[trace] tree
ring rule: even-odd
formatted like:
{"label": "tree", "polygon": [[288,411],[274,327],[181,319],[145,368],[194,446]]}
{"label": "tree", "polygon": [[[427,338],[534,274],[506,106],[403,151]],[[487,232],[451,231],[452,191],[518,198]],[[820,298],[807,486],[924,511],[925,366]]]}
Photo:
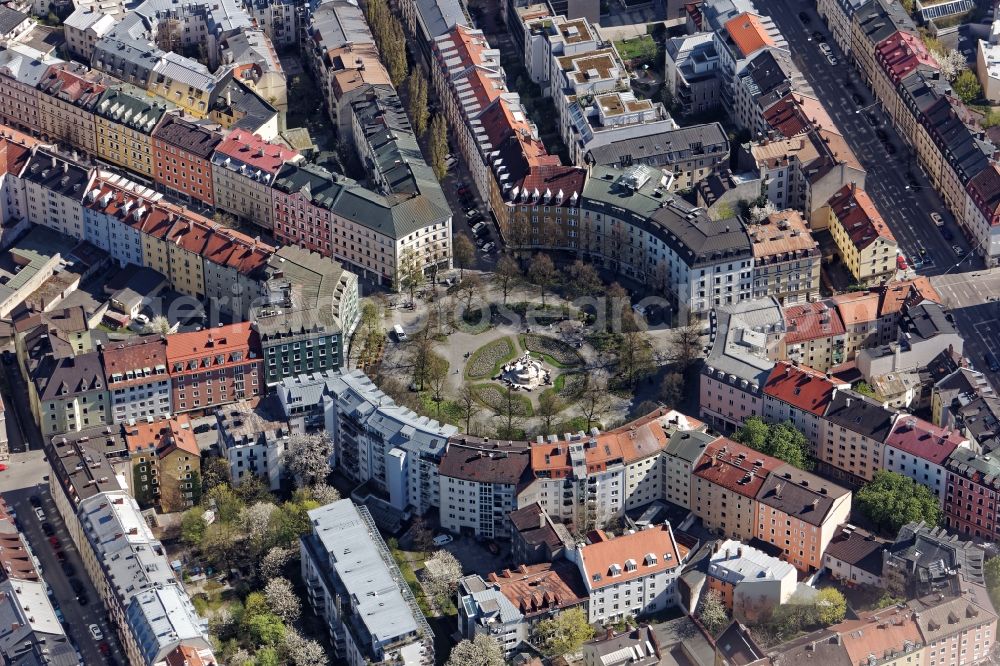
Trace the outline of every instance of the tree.
{"label": "tree", "polygon": [[835,588],[831,587],[820,589],[816,598],[819,625],[828,626],[841,622],[844,618],[846,614],[846,600],[843,594]]}
{"label": "tree", "polygon": [[422,517],[418,516],[413,521],[409,531],[409,535],[414,548],[423,551],[429,551],[435,547],[433,541],[434,535]]}
{"label": "tree", "polygon": [[278,546],[275,546],[270,548],[260,561],[259,573],[262,580],[269,580],[282,574],[286,566],[291,560],[296,551]]}
{"label": "tree", "polygon": [[755,224],[759,224],[768,218],[773,213],[777,212],[777,207],[769,199],[760,205],[751,207],[748,214],[751,222]]}
{"label": "tree", "polygon": [[206,457],[202,459],[202,472],[201,477],[203,494],[207,494],[215,487],[221,485],[228,485],[230,482],[230,469],[228,461],[220,457]]}
{"label": "tree", "polygon": [[600,380],[595,376],[591,376],[588,380],[587,386],[580,395],[579,406],[586,420],[586,430],[589,431],[594,424],[598,423],[598,415],[607,408],[609,401],[606,381]]}
{"label": "tree", "polygon": [[603,287],[603,283],[593,265],[578,259],[571,266],[569,271],[572,281],[569,286],[575,294],[584,295],[592,295],[600,293]]}
{"label": "tree", "polygon": [[790,421],[780,424],[768,424],[758,417],[751,417],[733,434],[733,439],[767,455],[775,457],[801,469],[808,469],[812,466],[809,457],[809,443],[805,435],[795,428]]}
{"label": "tree", "polygon": [[214,507],[216,515],[217,521],[228,523],[235,522],[243,511],[245,504],[229,485],[220,485],[215,487],[206,494],[210,505]]}
{"label": "tree", "polygon": [[985,561],[984,567],[984,573],[986,585],[988,589],[1000,588],[1000,556],[995,556]]}
{"label": "tree", "polygon": [[204,519],[205,510],[200,507],[194,507],[184,512],[181,521],[181,537],[184,542],[191,546],[196,546],[201,543],[207,528],[207,524]]}
{"label": "tree", "polygon": [[585,642],[591,639],[595,632],[588,622],[587,617],[581,608],[575,607],[564,611],[552,618],[543,620],[536,625],[534,633],[534,642],[545,655],[553,657],[577,652]]}
{"label": "tree", "polygon": [[713,637],[718,635],[729,623],[729,617],[726,608],[718,591],[714,590],[710,590],[702,595],[698,607],[696,616]]}
{"label": "tree", "polygon": [[682,374],[675,372],[669,372],[664,377],[661,383],[659,394],[659,398],[661,402],[670,407],[675,407],[683,399],[684,380]]}
{"label": "tree", "polygon": [[319,433],[309,433],[292,435],[287,443],[284,457],[286,471],[293,480],[297,488],[312,486],[318,483],[325,483],[330,471],[329,459],[332,454],[332,443],[327,435]]}
{"label": "tree", "polygon": [[332,486],[322,483],[317,483],[309,489],[309,494],[311,499],[321,506],[327,505],[340,500],[341,496],[340,492]]}
{"label": "tree", "polygon": [[155,317],[148,323],[148,332],[162,335],[166,335],[170,333],[172,327],[169,321],[165,316],[160,315]]}
{"label": "tree", "polygon": [[455,556],[446,550],[439,550],[436,554],[425,562],[425,585],[432,596],[439,596],[450,595],[454,590],[463,574],[462,568]]}
{"label": "tree", "polygon": [[963,54],[954,49],[944,52],[932,49],[931,54],[937,62],[939,66],[941,74],[947,81],[952,82],[959,76],[961,72],[967,71],[966,60]]}
{"label": "tree", "polygon": [[501,420],[501,424],[497,429],[497,438],[511,440],[519,438],[519,432],[523,410],[523,406],[518,396],[509,385],[500,389],[501,399],[495,407],[498,416]]}
{"label": "tree", "polygon": [[413,248],[408,248],[401,254],[397,277],[398,289],[405,289],[409,294],[411,304],[417,289],[424,284],[425,278],[421,261],[419,256]]}
{"label": "tree", "polygon": [[654,362],[651,343],[647,334],[640,330],[629,330],[621,335],[617,351],[619,375],[626,386],[635,387],[640,379],[652,369]]}
{"label": "tree", "polygon": [[428,373],[432,357],[436,355],[433,349],[433,342],[428,334],[426,329],[414,338],[409,358],[412,371],[412,380],[418,390],[423,391],[426,383],[429,377]]}
{"label": "tree", "polygon": [[476,634],[473,640],[464,640],[455,645],[445,666],[502,666],[506,663],[503,650],[497,640],[485,634]]}
{"label": "tree", "polygon": [[501,290],[503,297],[503,304],[506,305],[509,293],[520,280],[523,276],[517,261],[508,255],[503,255],[498,262],[494,274],[494,282]]}
{"label": "tree", "polygon": [[318,642],[304,637],[294,628],[288,628],[285,633],[283,648],[288,661],[294,666],[325,666],[329,663],[324,649]]}
{"label": "tree", "polygon": [[475,297],[482,289],[482,284],[479,275],[471,274],[461,281],[459,285],[459,291],[462,293],[465,300],[465,312],[468,313],[472,306],[472,302]]}
{"label": "tree", "polygon": [[447,381],[449,366],[448,361],[436,353],[432,352],[429,358],[427,369],[427,380],[431,388],[434,400],[437,404],[438,417],[440,417],[442,403],[444,402],[444,391]]}
{"label": "tree", "polygon": [[429,118],[427,81],[419,65],[414,65],[411,69],[407,82],[407,86],[409,97],[409,112],[414,131],[418,136],[422,136],[426,130]]}
{"label": "tree", "polygon": [[460,281],[465,281],[464,270],[471,267],[474,263],[475,257],[475,247],[472,241],[468,237],[463,234],[459,234],[454,240],[452,248],[453,257],[455,264],[460,268]]}
{"label": "tree", "polygon": [[545,298],[547,290],[551,287],[555,280],[556,274],[554,264],[548,254],[542,253],[536,253],[532,259],[528,269],[528,277],[531,282],[540,288],[543,308],[545,304]]}
{"label": "tree", "polygon": [[280,666],[282,662],[279,657],[277,650],[273,647],[264,647],[259,649],[255,652],[253,662],[254,666]]}
{"label": "tree", "polygon": [[435,174],[439,181],[443,181],[447,173],[446,157],[448,153],[448,147],[447,126],[444,117],[440,114],[436,114],[432,120],[430,126],[429,150],[430,164]]}
{"label": "tree", "polygon": [[862,487],[854,496],[856,505],[880,530],[895,536],[902,526],[911,522],[923,521],[932,526],[937,526],[941,517],[941,511],[937,500],[928,488],[898,473],[886,470],[877,470],[873,476],[872,481]]}
{"label": "tree", "polygon": [[368,300],[363,303],[361,310],[359,323],[367,338],[371,338],[379,334],[384,335],[384,329],[382,325],[383,314],[378,304],[372,300]]}
{"label": "tree", "polygon": [[959,74],[953,82],[952,85],[954,91],[962,101],[968,104],[979,98],[982,93],[982,88],[975,74],[971,70],[966,69]]}
{"label": "tree", "polygon": [[458,407],[460,414],[460,418],[464,420],[465,427],[463,432],[470,433],[472,429],[472,422],[475,417],[481,410],[479,403],[472,388],[467,385],[463,385],[455,402]]}
{"label": "tree", "polygon": [[301,603],[290,581],[283,577],[277,577],[269,580],[264,589],[264,593],[271,612],[280,618],[286,623],[292,623],[298,620],[301,614]]}
{"label": "tree", "polygon": [[671,332],[670,342],[672,346],[670,360],[678,366],[681,372],[685,372],[701,355],[701,334],[697,326],[689,325],[676,328]]}
{"label": "tree", "polygon": [[853,389],[855,392],[865,396],[875,398],[876,396],[875,390],[865,381],[861,381],[854,385]]}
{"label": "tree", "polygon": [[255,643],[272,646],[281,643],[285,632],[285,626],[279,617],[271,613],[264,613],[252,616],[249,620],[245,619],[243,625],[246,632]]}
{"label": "tree", "polygon": [[245,508],[240,517],[240,526],[244,534],[249,541],[252,552],[256,555],[262,552],[267,545],[270,532],[270,523],[273,513],[278,510],[277,506],[269,502],[258,502]]}
{"label": "tree", "polygon": [[547,390],[540,395],[538,400],[539,406],[536,414],[542,419],[544,426],[544,435],[552,434],[552,427],[555,416],[564,408],[562,401],[558,395],[554,390]]}

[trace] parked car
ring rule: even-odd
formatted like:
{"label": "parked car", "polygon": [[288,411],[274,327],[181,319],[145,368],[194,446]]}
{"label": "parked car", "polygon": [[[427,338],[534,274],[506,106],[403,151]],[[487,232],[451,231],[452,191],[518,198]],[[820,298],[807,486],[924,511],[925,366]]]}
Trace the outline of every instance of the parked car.
{"label": "parked car", "polygon": [[830,54],[832,51],[831,47],[828,44],[824,43],[819,43],[819,48],[823,53]]}
{"label": "parked car", "polygon": [[952,244],[952,248],[956,255],[960,257],[964,256],[965,254],[961,247],[956,244]]}
{"label": "parked car", "polygon": [[58,548],[60,547],[60,543],[58,537],[54,536],[48,536],[48,540],[50,544],[53,548]]}
{"label": "parked car", "polygon": [[907,262],[905,256],[900,254],[901,255],[897,255],[897,266],[898,270],[902,271],[906,271],[908,268]]}
{"label": "parked car", "polygon": [[480,214],[480,211],[474,207],[470,207],[464,211],[465,217],[470,218]]}
{"label": "parked car", "polygon": [[104,637],[103,633],[100,628],[97,624],[90,624],[88,628],[91,635],[95,641],[101,641]]}
{"label": "parked car", "polygon": [[440,534],[435,536],[433,540],[433,544],[438,547],[443,546],[453,541],[453,537],[448,534]]}
{"label": "parked car", "polygon": [[196,426],[193,430],[194,434],[202,434],[208,432],[212,429],[211,425],[206,423],[207,424],[203,424]]}
{"label": "parked car", "polygon": [[51,523],[46,521],[41,523],[42,530],[45,536],[52,536],[55,532],[54,528]]}
{"label": "parked car", "polygon": [[798,15],[799,20],[805,25],[811,24],[811,17],[805,12],[799,12]]}
{"label": "parked car", "polygon": [[491,242],[487,242],[481,249],[482,252],[486,254],[493,252],[496,247],[495,243]]}
{"label": "parked car", "polygon": [[839,64],[839,62],[832,54],[828,53],[827,55],[827,59],[829,63],[833,66],[835,66]]}
{"label": "parked car", "polygon": [[62,563],[67,561],[67,557],[64,551],[60,550],[55,550],[55,555],[58,562]]}
{"label": "parked car", "polygon": [[852,93],[851,97],[854,103],[859,106],[863,105],[865,101],[863,97],[857,93]]}
{"label": "parked car", "polygon": [[69,561],[61,562],[61,567],[65,575],[68,577],[74,576],[76,572],[73,564]]}
{"label": "parked car", "polygon": [[888,141],[882,144],[889,155],[895,155],[897,151],[895,145],[891,142]]}
{"label": "parked car", "polygon": [[871,111],[866,111],[864,115],[868,123],[873,127],[878,127],[880,124],[879,120],[876,114]]}
{"label": "parked car", "polygon": [[44,510],[42,508],[38,507],[39,508],[35,508],[35,513],[38,518],[40,521],[44,521],[46,517]]}
{"label": "parked car", "polygon": [[931,212],[930,217],[936,226],[940,228],[944,227],[944,221],[942,216],[937,212]]}
{"label": "parked car", "polygon": [[477,235],[482,235],[480,234],[488,233],[488,228],[485,222],[479,222],[472,226],[472,232]]}
{"label": "parked car", "polygon": [[984,359],[988,367],[991,372],[996,372],[1000,371],[1000,361],[993,352],[988,352],[984,355]]}
{"label": "parked car", "polygon": [[813,31],[812,36],[813,39],[820,43],[823,43],[827,40],[824,34],[818,31]]}
{"label": "parked car", "polygon": [[29,499],[30,504],[34,507],[37,508],[42,506],[42,501],[40,497],[36,495],[32,495]]}

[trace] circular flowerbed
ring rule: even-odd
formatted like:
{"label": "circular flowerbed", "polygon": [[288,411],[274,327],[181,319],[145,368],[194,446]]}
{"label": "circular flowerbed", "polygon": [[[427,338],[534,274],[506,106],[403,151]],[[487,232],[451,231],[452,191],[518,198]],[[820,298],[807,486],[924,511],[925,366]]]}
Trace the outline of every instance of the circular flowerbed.
{"label": "circular flowerbed", "polygon": [[499,372],[500,366],[514,357],[516,353],[512,338],[501,338],[485,345],[473,352],[466,365],[466,376],[471,379],[491,378]]}
{"label": "circular flowerbed", "polygon": [[[495,384],[483,384],[472,387],[478,400],[497,413],[505,413],[507,406],[507,397],[505,389]],[[530,401],[524,396],[515,394],[513,398],[512,410],[515,416],[531,416],[533,412]]]}
{"label": "circular flowerbed", "polygon": [[547,356],[560,367],[574,367],[582,365],[582,357],[569,345],[552,337],[535,334],[525,334],[522,339],[527,350]]}

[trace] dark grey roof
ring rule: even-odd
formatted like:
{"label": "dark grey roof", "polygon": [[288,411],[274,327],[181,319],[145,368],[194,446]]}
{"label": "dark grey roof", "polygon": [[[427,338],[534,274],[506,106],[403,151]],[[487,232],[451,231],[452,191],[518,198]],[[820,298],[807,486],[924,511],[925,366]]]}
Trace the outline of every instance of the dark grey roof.
{"label": "dark grey roof", "polygon": [[[767,476],[756,496],[757,501],[810,524],[818,526],[822,524],[837,498],[847,491],[829,483],[823,483],[821,479],[805,472],[793,473],[790,465],[786,465]],[[803,485],[803,475],[812,478],[804,481],[810,485]],[[841,492],[828,492],[831,487]],[[827,489],[827,493],[820,492],[821,487]]]}
{"label": "dark grey roof", "polygon": [[718,122],[690,126],[637,138],[626,139],[595,147],[588,152],[589,161],[595,164],[612,166],[662,156],[661,161],[674,162],[695,158],[699,156],[716,157],[727,155],[729,151],[728,135]]}
{"label": "dark grey roof", "polygon": [[213,94],[213,110],[238,117],[229,129],[244,129],[251,132],[256,132],[277,114],[277,110],[260,96],[245,85],[230,77],[221,85],[217,86]]}
{"label": "dark grey roof", "polygon": [[859,568],[877,577],[881,577],[883,565],[883,552],[886,547],[886,543],[868,532],[852,526],[847,525],[838,527],[833,538],[828,545],[825,554]]}
{"label": "dark grey roof", "polygon": [[950,84],[941,76],[939,71],[922,65],[916,68],[902,79],[900,93],[908,107],[916,109],[921,115],[950,90]]}
{"label": "dark grey roof", "polygon": [[478,446],[468,438],[457,437],[451,439],[439,465],[439,475],[474,482],[516,486],[529,480],[527,475],[530,465],[530,447],[523,442],[496,447],[496,443],[483,446]]}
{"label": "dark grey roof", "polygon": [[469,21],[466,15],[462,0],[414,0],[418,19],[422,29],[424,41],[430,42],[449,31],[456,25],[470,25]]}
{"label": "dark grey roof", "polygon": [[901,31],[916,34],[916,27],[906,11],[901,4],[892,0],[875,0],[861,7],[855,14],[863,32],[872,45],[876,45],[897,31]]}
{"label": "dark grey roof", "polygon": [[618,182],[624,172],[610,167],[594,167],[584,187],[583,208],[623,219],[665,243],[689,266],[747,259],[751,256],[750,238],[739,219],[711,220],[703,209],[695,207],[670,193],[660,190],[653,179],[636,191]]}
{"label": "dark grey roof", "polygon": [[15,10],[5,5],[0,5],[0,34],[5,35],[11,32],[27,20],[29,19],[29,16],[23,12]]}
{"label": "dark grey roof", "polygon": [[991,396],[981,396],[958,408],[957,416],[965,432],[979,443],[987,452],[991,452],[1000,445],[1000,398]]}
{"label": "dark grey roof", "polygon": [[122,490],[109,460],[128,459],[128,450],[120,426],[101,426],[55,436],[45,444],[47,458],[60,485],[65,491],[74,509],[82,501],[99,493]]}
{"label": "dark grey roof", "polygon": [[932,528],[922,522],[905,524],[901,529],[894,543],[888,546],[888,558],[894,560],[897,565],[904,565],[908,574],[915,579],[911,582],[928,584],[934,581],[950,577],[950,572],[957,572],[968,581],[981,585],[985,584],[983,568],[985,554],[981,548],[970,541],[961,541],[958,535],[949,534],[944,528]]}
{"label": "dark grey roof", "polygon": [[41,185],[48,190],[79,201],[83,198],[91,176],[91,170],[74,161],[43,149],[38,149],[30,159],[21,177]]}
{"label": "dark grey roof", "polygon": [[95,351],[80,355],[57,359],[47,354],[33,370],[32,375],[40,400],[47,401],[73,397],[87,392],[103,390],[107,387],[100,354]]}
{"label": "dark grey roof", "polygon": [[119,86],[105,91],[98,100],[95,106],[94,111],[97,115],[145,134],[149,135],[163,117],[167,110],[167,102],[158,98],[153,98],[141,91],[132,92]]}
{"label": "dark grey roof", "polygon": [[822,629],[778,646],[769,651],[770,666],[800,666],[804,664],[823,664],[823,666],[855,666],[842,641],[836,633],[828,629]]}
{"label": "dark grey roof", "polygon": [[753,58],[746,66],[741,74],[743,85],[749,88],[754,97],[765,96],[775,93],[783,96],[792,90],[791,81],[794,71],[793,66],[786,52],[766,49]]}
{"label": "dark grey roof", "polygon": [[991,143],[978,138],[977,131],[966,125],[966,121],[962,118],[962,108],[956,108],[958,102],[949,97],[942,97],[925,112],[928,131],[935,143],[942,151],[948,161],[953,166],[963,186],[989,165],[989,159],[994,149]]}
{"label": "dark grey roof", "polygon": [[707,445],[716,439],[716,436],[699,431],[679,430],[672,430],[664,450],[667,454],[681,459],[691,464],[695,463],[702,454]]}
{"label": "dark grey roof", "polygon": [[153,133],[153,138],[182,149],[202,159],[209,159],[217,146],[222,140],[222,134],[209,127],[194,123],[175,114],[171,113],[166,115]]}
{"label": "dark grey roof", "polygon": [[[761,647],[755,643],[748,629],[734,620],[729,626],[716,640],[716,645],[718,650],[724,658],[726,663],[735,666],[745,666],[762,658],[765,654]],[[848,658],[848,663],[843,665],[839,664],[835,666],[853,666]]]}
{"label": "dark grey roof", "polygon": [[901,323],[901,328],[906,332],[926,340],[938,335],[958,333],[953,324],[946,318],[944,310],[940,304],[929,302],[925,302],[914,307],[909,308]]}
{"label": "dark grey roof", "polygon": [[886,408],[879,402],[850,390],[836,389],[824,417],[832,423],[880,442],[885,442],[890,432],[897,412]]}

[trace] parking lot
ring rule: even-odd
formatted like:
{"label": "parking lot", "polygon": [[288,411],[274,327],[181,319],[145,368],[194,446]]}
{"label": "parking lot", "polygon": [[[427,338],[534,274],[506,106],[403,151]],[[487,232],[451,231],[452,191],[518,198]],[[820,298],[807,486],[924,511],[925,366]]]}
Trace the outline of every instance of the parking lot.
{"label": "parking lot", "polygon": [[[42,576],[50,589],[49,599],[63,618],[63,626],[79,652],[84,664],[125,664],[124,652],[108,619],[104,605],[93,586],[81,559],[50,495],[45,477],[50,469],[39,451],[13,456],[6,472],[0,473],[0,490],[9,507],[15,511],[20,529],[41,567]],[[89,625],[97,625],[104,638],[100,642],[90,635]],[[33,497],[44,514],[44,520],[39,519],[32,504]],[[57,547],[50,543],[46,529],[57,543]],[[75,584],[82,592],[79,599],[73,588]],[[101,643],[106,644],[107,657],[102,653]],[[61,562],[57,552],[61,552],[65,562]]]}

